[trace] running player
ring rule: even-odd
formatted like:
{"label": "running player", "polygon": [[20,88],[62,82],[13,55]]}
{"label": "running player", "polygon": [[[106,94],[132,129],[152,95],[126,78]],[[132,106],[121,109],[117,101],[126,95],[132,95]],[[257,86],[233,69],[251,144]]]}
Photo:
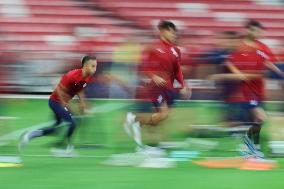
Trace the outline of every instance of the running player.
{"label": "running player", "polygon": [[69,71],[68,73],[63,76],[53,92],[52,93],[49,99],[49,105],[50,109],[54,112],[56,120],[55,124],[53,126],[40,129],[25,133],[22,138],[20,145],[20,147],[27,144],[31,139],[52,134],[57,130],[62,121],[66,122],[68,127],[63,143],[67,143],[67,150],[71,152],[73,148],[71,144],[71,138],[73,134],[76,127],[76,124],[72,117],[69,104],[73,97],[76,95],[79,97],[79,108],[82,113],[84,113],[86,107],[84,99],[84,90],[83,90],[86,86],[92,79],[93,74],[96,73],[97,61],[95,56],[84,56],[81,61],[82,67],[81,69],[77,69]]}
{"label": "running player", "polygon": [[264,72],[266,68],[270,69],[278,74],[283,77],[282,71],[277,68],[274,64],[276,60],[273,54],[269,48],[258,40],[263,29],[263,26],[257,21],[253,20],[249,20],[246,25],[247,33],[245,38],[236,52],[232,54],[227,63],[228,68],[236,77],[242,81],[237,89],[234,93],[238,95],[238,102],[242,103],[242,108],[248,111],[248,112],[251,117],[251,126],[248,131],[244,139],[245,144],[250,152],[259,157],[263,157],[263,155],[260,151],[261,148],[260,143],[260,134],[261,128],[263,124],[266,119],[266,115],[262,106],[263,100],[265,99],[264,78]]}
{"label": "running player", "polygon": [[139,148],[142,149],[147,147],[152,148],[144,145],[143,146],[140,125],[150,125],[154,126],[159,125],[160,122],[166,120],[169,115],[171,106],[174,102],[174,100],[177,95],[176,91],[174,88],[174,80],[177,80],[180,85],[180,93],[185,98],[189,98],[190,94],[190,90],[186,86],[184,82],[180,64],[181,57],[180,55],[180,51],[175,44],[177,36],[176,34],[177,30],[175,25],[169,21],[161,21],[158,25],[160,40],[147,49],[145,55],[145,59],[141,64],[139,68],[139,75],[141,82],[136,92],[136,96],[138,105],[138,110],[133,110],[137,113],[128,112],[124,126],[127,134],[133,137]]}

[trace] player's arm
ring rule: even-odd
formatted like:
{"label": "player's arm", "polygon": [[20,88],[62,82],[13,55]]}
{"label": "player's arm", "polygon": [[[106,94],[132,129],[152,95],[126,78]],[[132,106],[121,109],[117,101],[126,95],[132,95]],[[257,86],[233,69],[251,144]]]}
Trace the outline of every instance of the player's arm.
{"label": "player's arm", "polygon": [[262,76],[262,74],[258,73],[246,73],[241,71],[234,65],[230,61],[226,61],[225,64],[229,70],[232,74],[225,74],[221,75],[221,77],[218,76],[214,78],[221,79],[219,78],[224,79],[242,80],[244,81],[254,79],[263,77]]}
{"label": "player's arm", "polygon": [[266,67],[274,72],[281,77],[284,78],[284,74],[282,70],[281,70],[272,62],[268,60],[266,61],[265,62]]}
{"label": "player's arm", "polygon": [[184,79],[181,67],[181,57],[180,59],[181,55],[180,52],[178,52],[179,56],[179,61],[178,59],[177,66],[175,72],[175,79],[180,83],[181,87],[180,94],[181,94],[183,99],[189,99],[191,95],[191,89],[187,86],[186,85],[184,81]]}
{"label": "player's arm", "polygon": [[252,79],[261,78],[262,76],[262,74],[245,73],[239,74],[231,73],[228,73],[224,74],[217,74],[211,75],[208,79],[216,81],[227,80],[248,80]]}
{"label": "player's arm", "polygon": [[83,113],[85,113],[86,109],[85,97],[84,90],[81,90],[77,95],[79,99],[79,104],[78,104],[80,112]]}
{"label": "player's arm", "polygon": [[266,60],[265,63],[266,68],[267,68],[274,72],[281,77],[284,78],[284,74],[282,70],[281,70],[274,64],[277,60],[275,56],[271,50],[267,47],[265,47],[262,55],[265,59]]}
{"label": "player's arm", "polygon": [[126,91],[130,92],[130,89],[127,83],[117,76],[109,74],[105,74],[103,75],[104,81],[105,79],[108,83],[113,82],[115,82],[120,86]]}

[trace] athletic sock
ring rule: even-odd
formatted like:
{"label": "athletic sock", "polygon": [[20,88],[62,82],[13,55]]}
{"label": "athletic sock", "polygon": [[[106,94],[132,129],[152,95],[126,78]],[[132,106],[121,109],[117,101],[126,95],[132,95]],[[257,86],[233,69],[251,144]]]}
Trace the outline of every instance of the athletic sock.
{"label": "athletic sock", "polygon": [[261,149],[261,148],[260,144],[255,144],[256,149],[260,151]]}
{"label": "athletic sock", "polygon": [[32,131],[28,136],[29,140],[30,140],[37,137],[43,136],[44,134],[43,130],[34,130],[36,131]]}
{"label": "athletic sock", "polygon": [[141,133],[141,129],[140,124],[139,122],[135,122],[132,126],[133,130],[134,140],[137,144],[137,145],[141,147],[143,146]]}
{"label": "athletic sock", "polygon": [[259,145],[260,143],[260,138],[261,124],[260,123],[256,123],[252,126],[254,127],[253,134],[253,141],[255,145]]}

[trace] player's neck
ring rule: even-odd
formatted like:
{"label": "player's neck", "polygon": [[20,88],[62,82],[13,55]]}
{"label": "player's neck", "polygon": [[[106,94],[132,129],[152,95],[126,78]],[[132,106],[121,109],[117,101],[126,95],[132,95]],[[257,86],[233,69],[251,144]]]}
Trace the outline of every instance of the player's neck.
{"label": "player's neck", "polygon": [[82,74],[83,78],[85,78],[89,76],[86,70],[84,69],[82,69]]}
{"label": "player's neck", "polygon": [[255,46],[256,45],[256,41],[258,41],[254,38],[246,37],[244,41],[244,43],[250,46]]}
{"label": "player's neck", "polygon": [[245,42],[250,43],[254,43],[258,40],[255,38],[250,36],[246,36],[245,41]]}
{"label": "player's neck", "polygon": [[164,42],[164,43],[171,44],[172,44],[172,43],[162,36],[160,36],[160,40]]}

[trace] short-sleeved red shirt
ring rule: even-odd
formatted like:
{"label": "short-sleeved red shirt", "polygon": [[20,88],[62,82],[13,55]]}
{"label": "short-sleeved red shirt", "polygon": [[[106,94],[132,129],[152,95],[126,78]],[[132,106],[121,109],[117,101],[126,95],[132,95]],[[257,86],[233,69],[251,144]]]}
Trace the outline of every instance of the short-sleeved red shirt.
{"label": "short-sleeved red shirt", "polygon": [[[69,102],[76,94],[86,87],[89,82],[91,82],[92,78],[92,76],[89,76],[85,78],[84,79],[82,69],[74,69],[76,70],[72,70],[67,73],[61,78],[60,82],[57,86],[56,89],[58,86],[58,85],[62,85],[65,89],[66,90],[63,90],[62,96],[65,102]],[[55,89],[49,98],[55,101],[60,102],[60,100],[57,93],[57,90]]]}
{"label": "short-sleeved red shirt", "polygon": [[[144,52],[144,57],[145,57],[140,66],[139,69],[140,72],[151,73],[159,76],[163,78],[166,82],[166,84],[165,88],[170,90],[174,88],[173,84],[175,79],[181,84],[182,88],[184,87],[183,75],[181,71],[181,54],[179,48],[173,44],[171,44],[171,43],[161,40],[152,45],[152,47],[148,49],[148,50]],[[156,84],[152,83],[150,84],[154,85]]]}
{"label": "short-sleeved red shirt", "polygon": [[[229,60],[241,71],[245,73],[253,73],[262,74],[265,69],[265,62],[268,61],[275,62],[275,57],[268,47],[261,42],[257,41],[255,46],[250,46],[244,43],[240,47],[237,51],[230,56]],[[258,78],[252,80],[241,82],[239,86],[236,86],[235,94],[239,95],[233,95],[229,101],[240,102],[247,102],[253,100],[262,101],[265,99],[264,82],[263,78]]]}

